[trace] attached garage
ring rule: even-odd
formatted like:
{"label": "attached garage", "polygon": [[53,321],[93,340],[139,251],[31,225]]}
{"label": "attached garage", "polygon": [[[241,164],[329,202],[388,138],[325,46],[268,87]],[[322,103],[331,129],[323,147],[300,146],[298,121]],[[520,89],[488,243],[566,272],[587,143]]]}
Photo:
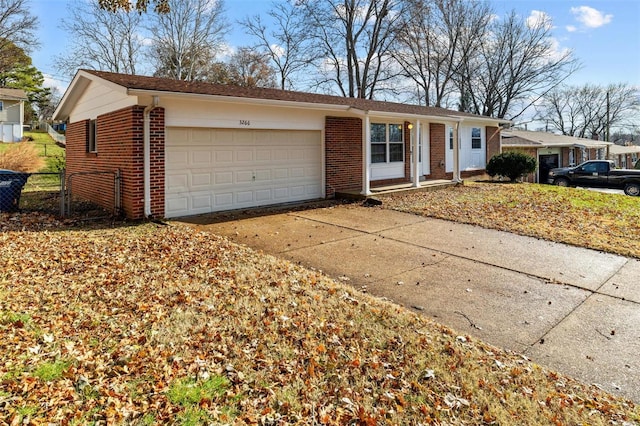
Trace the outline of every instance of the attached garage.
{"label": "attached garage", "polygon": [[173,217],[323,198],[321,131],[200,128],[168,127],[166,131],[165,160],[165,217]]}

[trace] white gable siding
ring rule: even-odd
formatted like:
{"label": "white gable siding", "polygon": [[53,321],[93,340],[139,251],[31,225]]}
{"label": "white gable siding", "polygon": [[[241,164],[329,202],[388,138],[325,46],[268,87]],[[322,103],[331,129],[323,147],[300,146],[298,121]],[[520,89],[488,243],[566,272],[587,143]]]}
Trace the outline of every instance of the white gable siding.
{"label": "white gable siding", "polygon": [[21,124],[22,114],[22,109],[20,101],[6,100],[0,99],[3,103],[2,111],[0,111],[0,122]]}
{"label": "white gable siding", "polygon": [[87,88],[75,104],[69,116],[69,122],[76,122],[89,119],[95,119],[98,115],[109,113],[127,107],[133,106],[138,104],[137,96],[128,95],[121,90],[114,90],[113,86],[94,81],[89,84]]}

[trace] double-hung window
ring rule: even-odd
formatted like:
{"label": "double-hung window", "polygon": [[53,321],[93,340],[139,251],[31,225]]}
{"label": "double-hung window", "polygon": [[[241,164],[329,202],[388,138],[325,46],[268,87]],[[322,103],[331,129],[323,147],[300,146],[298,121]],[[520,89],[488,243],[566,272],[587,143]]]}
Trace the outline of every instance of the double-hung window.
{"label": "double-hung window", "polygon": [[472,149],[480,149],[482,148],[482,144],[481,129],[477,127],[473,127],[471,130],[471,145]]}
{"label": "double-hung window", "polygon": [[403,124],[373,123],[370,126],[371,148],[371,163],[383,163],[404,162],[404,139]]}

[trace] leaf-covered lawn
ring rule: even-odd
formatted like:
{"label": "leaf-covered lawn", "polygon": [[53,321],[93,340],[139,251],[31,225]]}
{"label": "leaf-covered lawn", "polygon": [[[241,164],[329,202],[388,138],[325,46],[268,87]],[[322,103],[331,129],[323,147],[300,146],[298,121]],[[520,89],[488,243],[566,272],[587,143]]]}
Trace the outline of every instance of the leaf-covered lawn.
{"label": "leaf-covered lawn", "polygon": [[546,185],[528,184],[473,183],[430,192],[395,193],[384,198],[384,207],[433,217],[472,224],[579,246],[640,258],[640,198],[573,188],[563,188]]}
{"label": "leaf-covered lawn", "polygon": [[74,229],[44,216],[3,214],[0,223],[0,424],[134,424],[247,424],[251,425],[320,424],[402,425],[417,424],[632,424],[640,420],[640,410],[633,404],[539,367],[521,356],[496,349],[393,305],[368,297],[312,271],[186,227],[149,224],[114,228]]}

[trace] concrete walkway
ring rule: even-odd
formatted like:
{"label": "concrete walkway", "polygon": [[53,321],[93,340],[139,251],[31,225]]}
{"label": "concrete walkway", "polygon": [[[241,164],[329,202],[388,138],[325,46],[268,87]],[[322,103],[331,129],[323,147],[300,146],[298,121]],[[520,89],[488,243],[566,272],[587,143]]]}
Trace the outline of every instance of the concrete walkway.
{"label": "concrete walkway", "polygon": [[201,216],[184,220],[232,240],[280,257],[318,269],[363,291],[392,300],[463,333],[468,333],[494,345],[522,353],[536,362],[640,403],[640,262],[633,259],[477,227],[387,210],[356,205],[283,212],[248,218],[221,221],[219,216]]}

